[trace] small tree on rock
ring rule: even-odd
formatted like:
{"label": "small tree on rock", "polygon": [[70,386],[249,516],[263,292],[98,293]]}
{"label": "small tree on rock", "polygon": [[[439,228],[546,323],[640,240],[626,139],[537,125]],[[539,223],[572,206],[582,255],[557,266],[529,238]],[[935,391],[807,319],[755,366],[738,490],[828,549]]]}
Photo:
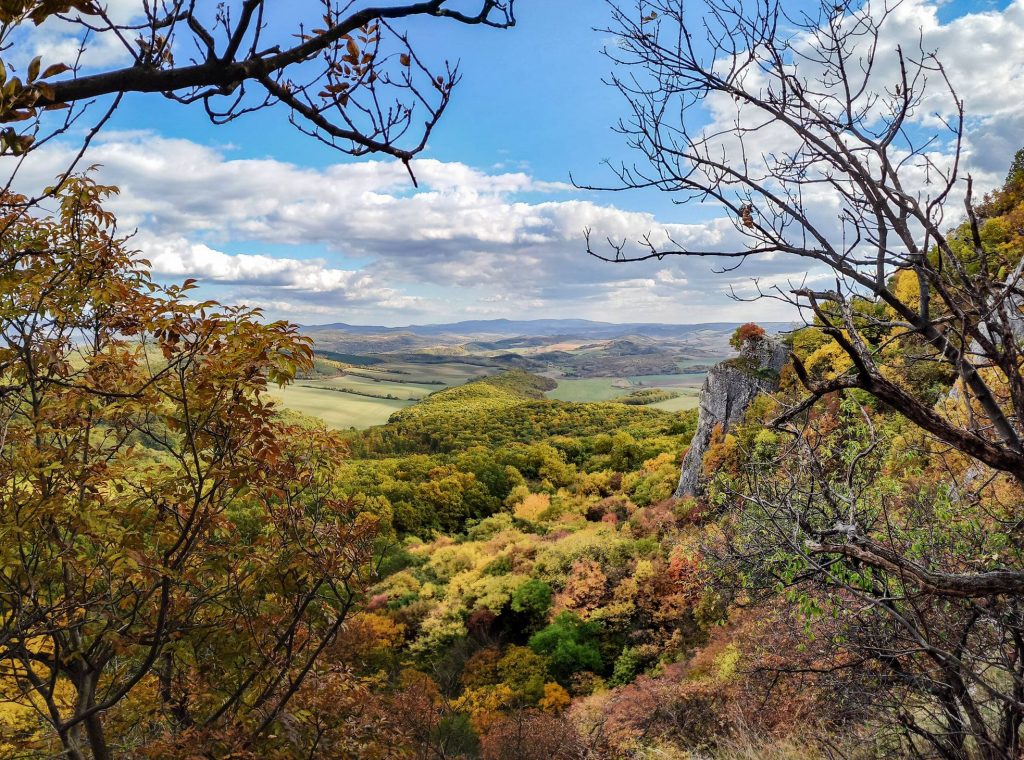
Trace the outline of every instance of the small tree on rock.
{"label": "small tree on rock", "polygon": [[755,323],[749,322],[736,329],[729,341],[731,346],[739,352],[748,347],[755,347],[765,340],[767,335],[765,330]]}

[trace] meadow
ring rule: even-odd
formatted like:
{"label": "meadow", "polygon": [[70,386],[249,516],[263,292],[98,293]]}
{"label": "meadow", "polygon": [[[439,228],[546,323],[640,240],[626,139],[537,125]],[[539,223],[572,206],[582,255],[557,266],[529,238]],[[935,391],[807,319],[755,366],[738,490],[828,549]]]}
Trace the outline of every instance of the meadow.
{"label": "meadow", "polygon": [[286,408],[313,417],[321,419],[329,427],[339,429],[364,429],[372,426],[386,423],[391,414],[414,403],[410,401],[380,399],[333,391],[326,388],[318,388],[295,385],[282,389],[272,386],[269,392],[272,398]]}
{"label": "meadow", "polygon": [[411,361],[387,361],[371,366],[356,366],[338,370],[336,375],[302,379],[286,389],[271,388],[271,396],[287,409],[321,419],[331,428],[360,430],[387,423],[393,413],[409,406],[437,391],[462,384],[471,379],[494,374],[499,370],[455,361],[439,363],[422,363]]}
{"label": "meadow", "polygon": [[677,397],[651,405],[651,407],[668,411],[677,411],[696,408],[698,404],[699,388],[705,376],[700,374],[644,376],[621,378],[610,377],[604,378],[557,379],[558,386],[545,395],[550,399],[575,402],[595,402],[608,401],[622,397],[637,389],[660,389],[679,393]]}
{"label": "meadow", "polygon": [[[271,389],[272,396],[288,409],[319,418],[332,428],[360,430],[387,423],[392,414],[444,389],[461,385],[470,380],[493,375],[499,372],[498,368],[467,363],[456,358],[445,360],[434,357],[428,362],[379,355],[372,364],[364,362],[352,366],[332,361],[319,361],[317,374],[286,389]],[[696,408],[704,373],[687,373],[675,375],[581,378],[553,378],[559,385],[545,395],[550,399],[575,402],[603,402],[623,397],[638,389],[662,389],[679,395],[650,405],[652,409],[674,412]]]}

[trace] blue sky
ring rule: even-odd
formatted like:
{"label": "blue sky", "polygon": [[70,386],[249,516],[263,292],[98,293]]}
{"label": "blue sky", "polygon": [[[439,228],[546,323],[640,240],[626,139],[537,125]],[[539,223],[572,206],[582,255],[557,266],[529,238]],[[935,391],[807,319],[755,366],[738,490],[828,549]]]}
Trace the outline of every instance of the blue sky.
{"label": "blue sky", "polygon": [[[602,0],[518,0],[517,27],[510,31],[415,20],[407,25],[412,41],[432,61],[459,61],[463,77],[441,127],[434,133],[425,156],[481,168],[526,170],[539,180],[567,182],[571,173],[597,182],[610,180],[601,160],[627,157],[621,138],[611,127],[623,113],[619,99],[602,81],[612,65],[601,53],[610,36],[595,30],[610,24],[610,13]],[[145,130],[211,145],[231,145],[231,157],[274,157],[306,167],[352,160],[298,132],[286,122],[286,109],[277,107],[228,125],[213,126],[199,108],[187,109],[151,95],[131,95],[110,125],[114,129]],[[671,202],[656,195],[639,194],[616,201],[617,205],[645,209],[657,203],[667,209]]]}
{"label": "blue sky", "polygon": [[[692,322],[793,316],[776,302],[739,304],[727,298],[727,289],[749,287],[749,278],[800,277],[799,262],[756,262],[739,273],[719,274],[707,260],[674,260],[626,265],[606,265],[586,256],[582,235],[585,225],[634,238],[649,230],[669,228],[692,239],[715,239],[728,225],[711,206],[677,206],[663,193],[608,194],[578,191],[566,185],[570,175],[597,184],[614,181],[601,161],[631,158],[611,126],[624,111],[618,95],[600,81],[612,66],[600,51],[610,38],[593,28],[610,24],[610,13],[602,0],[517,0],[518,26],[510,32],[417,20],[408,26],[411,38],[428,61],[461,60],[463,78],[451,106],[415,168],[423,188],[415,192],[402,172],[386,159],[350,159],[293,130],[280,106],[222,126],[212,126],[198,107],[184,107],[152,95],[129,96],[88,158],[103,164],[100,177],[123,187],[116,209],[125,225],[139,228],[138,242],[162,279],[199,278],[205,296],[262,306],[271,315],[308,323],[334,322],[401,324],[498,317],[578,317],[623,321]],[[996,183],[1013,150],[1024,144],[1020,100],[1006,94],[1024,92],[1024,1],[988,3],[905,0],[896,32],[911,39],[922,28],[961,82],[976,120],[972,168],[983,181]],[[45,29],[22,43],[29,52],[59,50],[65,29]],[[62,158],[59,147],[30,167],[26,176],[43,180]],[[297,0],[273,23],[281,30],[318,3]],[[118,12],[129,17],[140,2],[111,0]],[[110,49],[101,63],[117,65],[117,51]]]}

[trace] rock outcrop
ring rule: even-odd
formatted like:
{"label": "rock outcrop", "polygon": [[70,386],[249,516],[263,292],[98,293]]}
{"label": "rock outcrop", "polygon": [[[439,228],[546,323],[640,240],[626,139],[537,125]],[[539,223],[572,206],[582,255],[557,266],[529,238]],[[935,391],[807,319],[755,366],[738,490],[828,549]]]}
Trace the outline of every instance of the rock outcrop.
{"label": "rock outcrop", "polygon": [[760,393],[774,391],[778,386],[778,376],[787,359],[787,350],[776,341],[766,338],[746,343],[738,357],[721,362],[710,370],[701,388],[697,429],[682,463],[680,480],[675,493],[675,497],[694,496],[700,491],[703,458],[711,442],[716,426],[725,431],[741,419],[750,404]]}

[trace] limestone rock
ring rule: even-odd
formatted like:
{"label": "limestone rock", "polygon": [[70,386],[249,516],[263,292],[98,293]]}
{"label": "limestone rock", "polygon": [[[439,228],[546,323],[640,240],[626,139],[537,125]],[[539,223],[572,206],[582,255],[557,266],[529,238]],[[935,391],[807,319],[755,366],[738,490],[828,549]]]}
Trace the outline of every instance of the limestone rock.
{"label": "limestone rock", "polygon": [[775,391],[778,386],[778,375],[787,360],[787,350],[775,340],[766,338],[746,345],[738,357],[720,362],[710,370],[701,388],[697,429],[682,463],[680,480],[675,493],[675,497],[694,496],[700,491],[703,458],[711,442],[714,430],[719,424],[724,432],[741,419],[750,404],[760,393]]}

